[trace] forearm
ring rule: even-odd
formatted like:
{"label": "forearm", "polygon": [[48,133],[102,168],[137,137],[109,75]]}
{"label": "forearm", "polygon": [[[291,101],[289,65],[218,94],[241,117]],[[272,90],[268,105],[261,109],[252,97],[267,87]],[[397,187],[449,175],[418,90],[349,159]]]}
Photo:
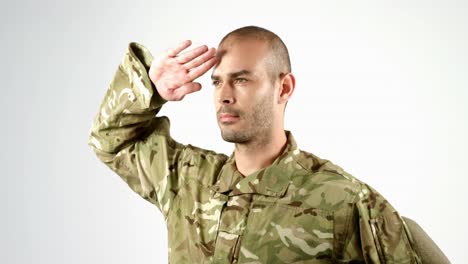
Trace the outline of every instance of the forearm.
{"label": "forearm", "polygon": [[[202,47],[186,53],[177,58],[184,60],[193,60],[201,56],[201,65],[194,63],[189,71],[176,61],[175,56],[166,55],[163,59],[153,62],[153,58],[149,51],[141,45],[136,43],[131,43],[118,68],[93,123],[88,143],[96,154],[98,158],[121,177],[129,186],[133,190],[141,196],[156,205],[167,218],[172,202],[183,180],[179,175],[180,159],[184,157],[191,161],[191,157],[183,154],[186,146],[173,140],[170,135],[170,123],[168,118],[155,116],[167,100],[175,101],[180,100],[187,94],[199,90],[201,86],[191,81],[207,71],[215,63],[214,49],[207,50]],[[191,43],[186,42],[175,51],[176,55]],[[154,84],[158,85],[157,90]]]}
{"label": "forearm", "polygon": [[93,123],[89,140],[89,145],[100,152],[104,152],[109,154],[116,153],[123,148],[139,139],[147,133],[151,126],[151,121],[159,110],[165,101],[157,93],[147,73],[152,60],[152,55],[142,46],[136,43],[130,43],[128,48],[122,60],[108,89]]}
{"label": "forearm", "polygon": [[[162,209],[161,201],[166,203],[170,199],[165,188],[161,189],[160,184],[166,180],[168,168],[175,163],[183,146],[174,142],[169,133],[169,120],[164,117],[155,117],[165,101],[160,97],[148,76],[147,72],[152,59],[151,54],[143,47],[135,43],[131,43],[120,64],[108,89],[93,123],[88,143],[99,159],[124,180],[133,191]],[[173,187],[166,184],[168,188]],[[163,212],[167,214],[167,209]]]}

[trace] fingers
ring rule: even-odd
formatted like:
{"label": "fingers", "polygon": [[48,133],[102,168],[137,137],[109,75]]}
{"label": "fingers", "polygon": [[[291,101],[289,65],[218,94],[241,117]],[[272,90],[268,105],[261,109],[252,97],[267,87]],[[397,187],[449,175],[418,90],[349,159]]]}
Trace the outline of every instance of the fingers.
{"label": "fingers", "polygon": [[189,70],[196,67],[201,65],[202,64],[206,61],[210,59],[215,56],[216,50],[215,48],[211,48],[207,50],[202,54],[197,57],[195,57],[191,60],[184,64],[184,68],[188,70]]}
{"label": "fingers", "polygon": [[211,57],[210,59],[202,63],[202,64],[195,68],[191,69],[188,73],[190,79],[193,80],[199,77],[205,73],[212,67],[216,64],[217,60],[217,57]]}
{"label": "fingers", "polygon": [[174,100],[178,101],[183,99],[185,96],[185,95],[201,90],[201,84],[196,82],[190,82],[192,83],[187,83],[182,86],[174,91]]}
{"label": "fingers", "polygon": [[202,85],[193,81],[205,73],[216,64],[217,61],[215,48],[209,48],[205,45],[186,51],[183,51],[186,49],[192,44],[190,40],[186,40],[174,48],[167,50],[158,60],[154,60],[150,68],[150,77],[154,84],[165,92],[170,100],[173,101],[182,100],[186,95],[200,90]]}
{"label": "fingers", "polygon": [[174,57],[178,54],[183,50],[190,46],[192,44],[190,40],[186,40],[182,42],[174,48],[166,50],[168,51],[166,52],[169,57]]}
{"label": "fingers", "polygon": [[176,61],[181,64],[184,64],[205,53],[208,49],[209,48],[205,45],[202,45],[192,50],[184,52],[181,54],[177,56]]}

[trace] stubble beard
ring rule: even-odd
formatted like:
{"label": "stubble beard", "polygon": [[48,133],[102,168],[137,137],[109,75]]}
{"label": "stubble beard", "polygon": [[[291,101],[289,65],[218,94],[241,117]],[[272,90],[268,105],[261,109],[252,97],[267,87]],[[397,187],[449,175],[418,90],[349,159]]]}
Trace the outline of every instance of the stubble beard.
{"label": "stubble beard", "polygon": [[[272,130],[272,126],[274,118],[273,103],[273,93],[268,94],[270,95],[264,97],[258,102],[252,108],[248,113],[244,112],[240,115],[241,120],[239,121],[246,123],[246,128],[241,130],[232,128],[228,125],[220,124],[221,134],[224,141],[244,145],[263,145],[268,144],[271,140]],[[235,127],[235,124],[231,125]]]}

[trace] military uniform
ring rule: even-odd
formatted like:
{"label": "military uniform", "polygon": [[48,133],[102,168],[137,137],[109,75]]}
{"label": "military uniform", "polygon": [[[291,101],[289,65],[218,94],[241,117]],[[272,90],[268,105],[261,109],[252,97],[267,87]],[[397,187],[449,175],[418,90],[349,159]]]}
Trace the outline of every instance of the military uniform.
{"label": "military uniform", "polygon": [[147,73],[153,57],[146,48],[136,43],[131,43],[116,72],[92,126],[89,143],[99,159],[125,180],[131,189],[160,209],[167,223],[170,263],[391,263],[419,263],[419,259],[414,250],[410,234],[405,224],[393,207],[376,191],[330,162],[298,148],[291,133],[286,131],[287,145],[283,153],[268,167],[244,177],[237,171],[234,157],[176,142],[171,137],[169,131],[170,124],[168,117],[155,117],[165,101],[157,92]]}

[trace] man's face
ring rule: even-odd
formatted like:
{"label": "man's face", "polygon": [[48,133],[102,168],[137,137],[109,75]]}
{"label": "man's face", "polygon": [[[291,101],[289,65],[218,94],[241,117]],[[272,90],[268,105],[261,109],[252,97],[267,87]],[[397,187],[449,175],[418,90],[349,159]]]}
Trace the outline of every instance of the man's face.
{"label": "man's face", "polygon": [[269,50],[266,43],[256,40],[249,40],[227,39],[218,49],[218,54],[220,61],[215,67],[213,71],[212,77],[214,88],[214,101],[217,113],[217,120],[224,140],[233,143],[247,143],[251,142],[264,143],[268,142],[271,136],[273,120],[275,119],[274,102],[276,97],[274,85],[269,74],[268,60],[268,54]]}

